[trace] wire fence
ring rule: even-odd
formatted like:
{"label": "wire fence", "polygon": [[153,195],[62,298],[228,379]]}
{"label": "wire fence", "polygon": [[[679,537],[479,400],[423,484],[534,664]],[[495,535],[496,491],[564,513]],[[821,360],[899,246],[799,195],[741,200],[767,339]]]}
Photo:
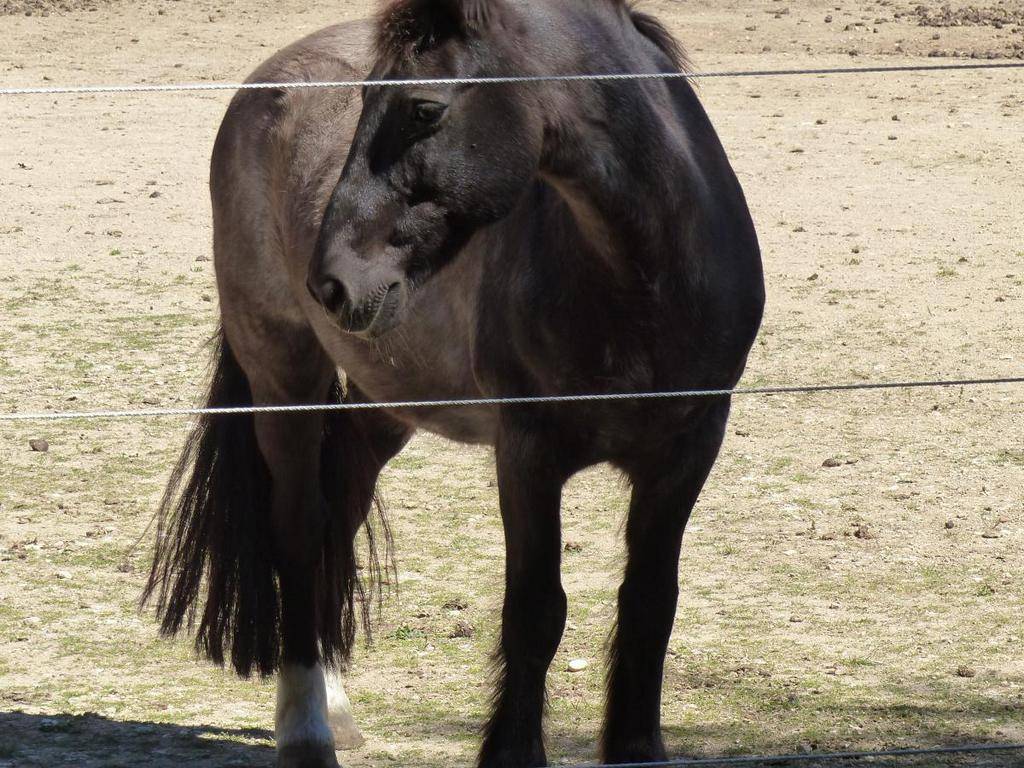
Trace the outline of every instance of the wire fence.
{"label": "wire fence", "polygon": [[253,414],[272,414],[381,409],[406,409],[588,403],[601,402],[658,400],[761,395],[807,394],[879,390],[895,390],[1024,384],[1024,376],[1010,377],[827,384],[794,385],[663,391],[654,392],[581,394],[400,401],[321,403],[202,408],[160,408],[80,411],[17,412],[0,414],[0,422],[134,419],[182,416],[219,416]]}
{"label": "wire fence", "polygon": [[230,82],[143,84],[117,84],[25,87],[0,87],[0,96],[118,94],[130,94],[277,89],[323,89],[377,87],[429,87],[562,82],[670,80],[674,79],[699,80],[730,78],[853,75],[1024,69],[1024,62],[1009,62],[981,62],[920,65],[889,65],[850,67],[744,70],[730,70],[699,72],[610,73],[533,75],[494,77],[467,77],[412,79],[268,82]]}

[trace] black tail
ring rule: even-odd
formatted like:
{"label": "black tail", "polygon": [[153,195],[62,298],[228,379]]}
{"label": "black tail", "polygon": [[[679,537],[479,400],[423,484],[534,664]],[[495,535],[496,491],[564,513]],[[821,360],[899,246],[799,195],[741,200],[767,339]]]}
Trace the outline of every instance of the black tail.
{"label": "black tail", "polygon": [[[158,513],[159,524],[153,564],[141,601],[143,605],[154,599],[163,635],[176,635],[184,626],[196,632],[196,650],[221,666],[227,656],[238,675],[269,675],[278,668],[281,650],[281,609],[272,542],[270,510],[270,475],[257,445],[253,415],[200,415],[172,473]],[[315,577],[318,633],[323,660],[339,665],[346,660],[355,637],[355,601],[360,600],[366,628],[370,604],[357,570],[353,538],[376,499],[374,491],[378,469],[370,452],[362,449],[366,439],[342,411],[327,417],[322,445],[322,480],[328,518]],[[249,406],[253,401],[247,378],[220,331],[214,340],[216,364],[206,402],[207,407]],[[367,525],[369,576],[380,576],[372,533]],[[330,400],[341,401],[341,389],[336,385],[331,387]],[[389,533],[382,514],[384,541],[390,545]]]}
{"label": "black tail", "polygon": [[[371,434],[365,421],[344,411],[332,411],[325,414],[321,454],[321,484],[329,516],[325,532],[322,561],[317,574],[318,633],[321,657],[327,663],[340,668],[346,663],[355,638],[357,610],[366,634],[370,637],[372,608],[380,605],[384,586],[393,582],[394,568],[392,537],[384,506],[376,491],[376,483],[380,470],[392,455],[377,455],[377,436]],[[356,555],[356,537],[361,524],[365,535],[365,579],[361,578]],[[340,382],[334,381],[327,402],[343,402],[344,398]],[[383,557],[378,554],[378,543],[382,543]]]}

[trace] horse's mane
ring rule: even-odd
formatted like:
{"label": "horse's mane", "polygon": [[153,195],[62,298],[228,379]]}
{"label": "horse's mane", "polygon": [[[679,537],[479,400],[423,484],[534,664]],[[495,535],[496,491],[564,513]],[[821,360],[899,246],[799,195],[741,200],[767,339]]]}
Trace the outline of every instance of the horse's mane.
{"label": "horse's mane", "polygon": [[[407,60],[438,44],[451,35],[467,29],[483,29],[491,23],[497,4],[491,0],[391,0],[383,5],[377,15],[374,51],[378,61],[394,63]],[[596,2],[606,2],[625,11],[640,34],[647,38],[667,56],[677,68],[683,71],[690,71],[691,65],[683,46],[657,18],[636,9],[634,0],[592,0]]]}
{"label": "horse's mane", "polygon": [[667,28],[655,17],[636,9],[635,3],[629,0],[612,0],[620,5],[624,6],[638,32],[649,40],[665,54],[681,72],[692,72],[692,66],[685,48]]}

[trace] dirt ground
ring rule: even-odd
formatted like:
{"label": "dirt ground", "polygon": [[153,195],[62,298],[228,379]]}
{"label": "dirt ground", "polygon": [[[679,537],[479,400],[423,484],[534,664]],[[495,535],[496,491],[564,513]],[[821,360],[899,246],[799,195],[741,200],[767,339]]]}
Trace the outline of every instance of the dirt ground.
{"label": "dirt ground", "polygon": [[[680,607],[666,672],[664,718],[670,751],[685,756],[1024,741],[1024,387],[738,398],[727,441],[685,541]],[[1024,180],[1024,71],[705,81],[700,91],[748,194],[765,254],[770,305],[745,381],[749,385],[1019,375],[1024,371]],[[273,685],[236,679],[193,659],[189,643],[159,640],[153,620],[135,609],[153,535],[147,526],[187,425],[182,419],[0,425],[0,766],[270,766]],[[0,99],[0,410],[191,405],[203,386],[204,341],[217,322],[205,180],[210,147],[229,93],[133,96],[25,97]],[[346,683],[367,742],[341,757],[349,767],[470,765],[486,708],[489,653],[495,642],[503,564],[491,455],[422,435],[391,466],[383,479],[397,542],[400,584],[381,616],[374,646],[360,648]],[[365,1],[1,2],[1,85],[238,80],[276,48],[321,25],[367,14]],[[686,42],[700,70],[921,62],[935,56],[1024,57],[1024,1],[943,8],[890,0],[653,1],[644,4]],[[550,676],[549,755],[560,764],[592,760],[601,709],[601,647],[613,617],[626,489],[612,472],[597,468],[575,479],[565,495],[565,579],[571,620]],[[947,765],[1022,765],[1024,758],[993,754]],[[590,662],[581,673],[566,670],[570,658]],[[32,439],[48,440],[48,452],[30,450]]]}

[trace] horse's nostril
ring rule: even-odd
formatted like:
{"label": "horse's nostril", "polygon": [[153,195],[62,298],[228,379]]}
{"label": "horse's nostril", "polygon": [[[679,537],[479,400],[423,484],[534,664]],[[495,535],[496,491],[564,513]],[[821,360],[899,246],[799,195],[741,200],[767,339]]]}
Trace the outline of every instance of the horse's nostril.
{"label": "horse's nostril", "polygon": [[335,278],[328,275],[317,280],[311,279],[307,282],[307,286],[313,298],[331,313],[337,313],[346,300],[346,292],[341,282]]}

